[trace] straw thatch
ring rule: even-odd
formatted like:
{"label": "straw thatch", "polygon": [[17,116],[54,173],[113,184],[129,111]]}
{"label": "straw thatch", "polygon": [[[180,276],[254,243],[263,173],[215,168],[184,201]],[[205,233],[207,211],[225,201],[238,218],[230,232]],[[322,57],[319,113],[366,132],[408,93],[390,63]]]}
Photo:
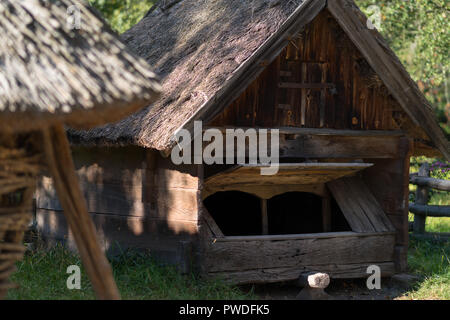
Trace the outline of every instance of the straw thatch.
{"label": "straw thatch", "polygon": [[[255,64],[269,63],[263,59],[264,51],[277,52],[307,21],[297,21],[306,15],[296,14],[323,3],[323,10],[330,3],[325,1],[297,0],[288,1],[274,0],[167,0],[158,2],[145,18],[123,35],[123,39],[128,46],[154,66],[157,73],[161,75],[164,94],[153,109],[145,109],[115,124],[83,132],[71,131],[71,142],[88,145],[121,145],[134,144],[144,147],[167,151],[174,145],[173,136],[176,131],[183,127],[191,129],[192,121],[203,118],[206,113],[218,112],[230,98],[231,93],[235,94],[239,85],[243,91],[253,78],[245,75],[255,74]],[[387,63],[394,65],[389,74],[378,74],[383,82],[392,74],[409,97],[399,97],[398,92],[391,92],[417,126],[421,126],[442,153],[449,157],[449,145],[435,120],[429,104],[392,51],[378,33],[374,31],[369,35],[384,52]],[[345,1],[345,9],[352,15],[362,15],[352,0]],[[369,46],[363,54],[371,64],[376,60],[372,55],[377,55]],[[365,20],[356,23],[358,29],[365,29]],[[367,43],[359,42],[356,47],[360,48]],[[375,70],[379,70],[375,65],[370,66]]]}
{"label": "straw thatch", "polygon": [[163,96],[155,105],[153,109],[145,109],[131,116],[115,125],[111,125],[81,133],[71,132],[73,140],[80,139],[86,143],[136,144],[161,150],[167,148],[173,133],[177,129],[206,102],[214,97],[228,79],[232,76],[234,71],[256,51],[266,39],[276,32],[301,1],[252,0],[184,0],[182,1],[161,1],[135,26],[122,36],[126,44],[153,66],[156,73],[162,78]]}
{"label": "straw thatch", "polygon": [[141,108],[149,105],[158,95],[160,88],[155,78],[155,74],[149,70],[146,62],[130,53],[95,11],[83,1],[75,0],[42,1],[38,0],[1,0],[0,5],[0,32],[1,36],[0,57],[0,129],[21,130],[31,130],[42,126],[50,121],[62,121],[74,127],[85,128],[118,120]]}

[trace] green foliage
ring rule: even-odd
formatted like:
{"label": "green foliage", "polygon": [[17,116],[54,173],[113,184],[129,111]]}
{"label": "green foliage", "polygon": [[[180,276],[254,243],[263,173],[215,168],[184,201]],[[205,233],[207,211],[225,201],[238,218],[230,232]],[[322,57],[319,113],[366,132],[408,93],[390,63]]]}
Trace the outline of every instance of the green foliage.
{"label": "green foliage", "polygon": [[427,163],[430,165],[430,176],[433,178],[446,180],[450,180],[450,162],[446,161],[443,159],[428,158],[423,156],[419,157],[415,157],[411,158],[411,172],[417,172],[422,164]]}
{"label": "green foliage", "polygon": [[110,24],[113,29],[120,33],[123,33],[143,18],[143,17],[156,1],[153,0],[89,0],[89,3],[99,10]]}
{"label": "green foliage", "polygon": [[[220,281],[204,280],[198,279],[192,275],[181,275],[174,267],[162,266],[155,262],[149,254],[135,251],[128,251],[110,259],[116,281],[123,299],[144,300],[155,300],[162,299],[167,300],[186,299],[190,300],[199,299],[217,300],[222,299],[253,299],[252,293],[245,294],[235,287],[230,286]],[[79,300],[94,299],[94,292],[86,274],[82,267],[81,290],[69,290],[66,286],[67,277],[69,276],[66,272],[68,266],[73,265],[83,266],[78,256],[68,251],[61,246],[57,247],[48,251],[42,249],[29,252],[25,255],[24,260],[17,263],[18,270],[12,277],[12,281],[20,285],[19,289],[9,290],[7,298],[13,300],[19,299],[42,300]]]}
{"label": "green foliage", "polygon": [[431,103],[437,108],[436,113],[439,121],[446,132],[450,132],[450,31],[450,8],[448,0],[355,0],[361,9],[369,16],[374,15],[371,6],[378,6],[381,11],[381,19],[380,30],[400,59]]}

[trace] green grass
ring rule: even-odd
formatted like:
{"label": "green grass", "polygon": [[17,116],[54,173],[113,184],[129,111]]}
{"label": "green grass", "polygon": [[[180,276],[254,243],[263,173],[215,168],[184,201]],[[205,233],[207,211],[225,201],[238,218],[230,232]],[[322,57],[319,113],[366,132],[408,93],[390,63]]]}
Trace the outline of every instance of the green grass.
{"label": "green grass", "polygon": [[[123,299],[147,300],[167,300],[186,299],[190,300],[203,299],[211,300],[222,299],[254,299],[252,292],[246,294],[235,287],[230,286],[220,281],[210,281],[198,279],[193,276],[182,275],[173,267],[158,265],[148,254],[130,251],[122,254],[110,260],[116,281]],[[81,262],[77,255],[59,246],[50,250],[38,250],[27,253],[23,261],[17,263],[18,271],[12,276],[12,281],[20,285],[19,289],[10,290],[6,299],[19,300],[83,300],[95,298],[91,285],[85,273],[82,270],[81,290],[68,290],[66,284],[68,275],[66,271],[68,266],[73,265],[81,266]]]}
{"label": "green grass", "polygon": [[[439,299],[450,299],[450,242],[442,242],[418,240],[411,240],[409,249],[408,258],[409,271],[421,277],[421,281],[418,282],[415,287],[404,295],[401,299],[418,299],[422,300]],[[425,231],[428,232],[450,232],[450,218],[439,218],[427,217]],[[450,205],[450,193],[433,190],[430,190],[429,205]],[[411,167],[411,172],[417,172],[422,163],[427,162],[431,164],[437,162],[437,160],[423,157],[412,158]],[[430,176],[440,179],[450,179],[450,172],[444,172],[440,168],[432,171]],[[414,202],[416,186],[410,184],[410,201]],[[414,215],[410,213],[409,220],[413,221]]]}
{"label": "green grass", "polygon": [[[414,288],[405,294],[401,299],[428,300],[450,300],[450,242],[446,241],[411,240],[409,245],[408,260],[409,272],[418,275],[421,279]],[[450,218],[427,218],[426,223],[426,232],[450,232]],[[410,214],[410,220],[414,216]]]}
{"label": "green grass", "polygon": [[450,300],[450,242],[440,242],[411,240],[408,258],[408,263],[410,272],[419,276],[422,279],[416,284],[414,288],[405,294],[401,299],[426,300]]}

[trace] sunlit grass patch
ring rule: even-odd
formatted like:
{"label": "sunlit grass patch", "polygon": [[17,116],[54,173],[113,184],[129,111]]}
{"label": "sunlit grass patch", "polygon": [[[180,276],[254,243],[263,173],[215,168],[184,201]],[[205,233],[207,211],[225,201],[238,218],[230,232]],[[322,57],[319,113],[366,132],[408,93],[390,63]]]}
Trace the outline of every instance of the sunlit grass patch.
{"label": "sunlit grass patch", "polygon": [[[110,259],[116,281],[123,299],[146,300],[157,300],[162,299],[166,300],[187,299],[191,300],[202,299],[212,300],[221,299],[253,299],[253,293],[244,293],[237,288],[220,281],[205,280],[199,279],[192,275],[182,275],[174,267],[159,265],[148,253],[129,251]],[[21,286],[17,289],[10,290],[7,299],[52,300],[68,300],[91,299],[95,298],[93,290],[87,276],[83,270],[79,257],[61,246],[48,250],[38,250],[27,253],[23,261],[17,263],[18,271],[13,275],[12,280]],[[69,275],[65,272],[70,265],[80,266],[82,271],[81,290],[67,290],[66,282]]]}
{"label": "sunlit grass patch", "polygon": [[410,272],[420,276],[422,280],[417,283],[414,288],[399,299],[418,299],[423,300],[440,299],[450,299],[450,242],[440,242],[417,240],[411,240],[408,258],[408,263]]}

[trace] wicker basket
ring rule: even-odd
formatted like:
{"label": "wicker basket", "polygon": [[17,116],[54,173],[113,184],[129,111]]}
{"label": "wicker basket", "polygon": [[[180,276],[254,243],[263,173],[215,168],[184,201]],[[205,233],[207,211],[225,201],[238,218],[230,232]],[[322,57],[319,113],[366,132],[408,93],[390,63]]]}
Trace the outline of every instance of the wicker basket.
{"label": "wicker basket", "polygon": [[9,281],[10,275],[16,270],[15,263],[22,259],[25,249],[22,243],[24,234],[28,227],[31,219],[31,209],[33,194],[35,188],[36,178],[40,171],[40,155],[33,152],[30,142],[31,136],[8,136],[2,135],[0,139],[0,299],[6,295],[7,290],[16,286]]}

